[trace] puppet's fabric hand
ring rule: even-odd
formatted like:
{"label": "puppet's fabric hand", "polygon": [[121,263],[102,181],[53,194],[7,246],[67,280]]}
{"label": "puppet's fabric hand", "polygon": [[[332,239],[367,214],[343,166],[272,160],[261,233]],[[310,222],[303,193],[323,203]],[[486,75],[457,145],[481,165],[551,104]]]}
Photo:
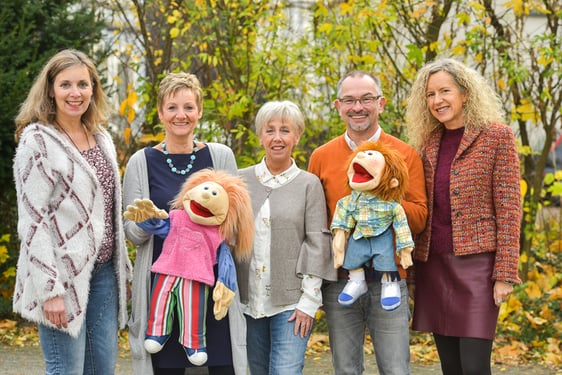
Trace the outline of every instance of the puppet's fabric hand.
{"label": "puppet's fabric hand", "polygon": [[123,215],[125,219],[133,221],[137,223],[143,222],[153,218],[158,219],[168,219],[168,214],[166,211],[155,206],[153,202],[149,199],[134,199],[134,205],[128,205]]}
{"label": "puppet's fabric hand", "polygon": [[343,263],[345,254],[346,234],[344,230],[340,229],[335,229],[332,244],[334,260],[334,267],[337,269],[341,267]]}
{"label": "puppet's fabric hand", "polygon": [[162,238],[166,238],[169,232],[170,224],[170,219],[162,219],[152,218],[138,223],[136,224],[147,233],[151,234],[156,235]]}
{"label": "puppet's fabric hand", "polygon": [[413,265],[412,257],[411,255],[413,248],[405,248],[400,251],[400,262],[401,266],[405,269]]}
{"label": "puppet's fabric hand", "polygon": [[218,274],[217,281],[213,293],[214,308],[212,309],[217,320],[224,318],[233,300],[237,287],[236,272],[233,259],[228,245],[223,241],[219,248],[217,257],[218,265]]}
{"label": "puppet's fabric hand", "polygon": [[226,315],[235,295],[235,292],[227,287],[221,281],[217,281],[213,293],[214,306],[213,311],[216,320],[222,320]]}

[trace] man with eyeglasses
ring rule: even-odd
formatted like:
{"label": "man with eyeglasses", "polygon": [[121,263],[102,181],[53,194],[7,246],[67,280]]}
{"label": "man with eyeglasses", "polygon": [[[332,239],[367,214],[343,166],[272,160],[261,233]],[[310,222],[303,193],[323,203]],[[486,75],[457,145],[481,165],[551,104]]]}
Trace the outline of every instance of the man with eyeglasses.
{"label": "man with eyeglasses", "polygon": [[[334,105],[346,127],[345,133],[319,147],[311,154],[308,169],[319,177],[325,190],[330,223],[338,200],[351,192],[347,184],[346,161],[357,146],[364,141],[382,142],[401,153],[408,166],[409,174],[409,189],[402,203],[406,213],[411,231],[414,235],[424,230],[427,217],[427,202],[422,162],[414,149],[399,139],[384,132],[378,123],[379,115],[383,112],[386,101],[378,78],[364,71],[352,71],[340,79],[337,86],[337,98]],[[341,267],[338,271],[338,282],[323,285],[323,303],[326,314],[335,375],[359,375],[364,373],[364,363],[363,348],[366,328],[368,328],[373,344],[379,373],[383,375],[403,375],[410,374],[409,361],[409,321],[410,313],[408,303],[403,303],[393,311],[385,311],[381,305],[381,282],[375,280],[372,267],[364,267],[369,290],[350,306],[344,306],[338,303],[338,297],[347,283],[349,272]],[[400,283],[401,301],[407,301],[406,271],[397,262],[401,278]]]}

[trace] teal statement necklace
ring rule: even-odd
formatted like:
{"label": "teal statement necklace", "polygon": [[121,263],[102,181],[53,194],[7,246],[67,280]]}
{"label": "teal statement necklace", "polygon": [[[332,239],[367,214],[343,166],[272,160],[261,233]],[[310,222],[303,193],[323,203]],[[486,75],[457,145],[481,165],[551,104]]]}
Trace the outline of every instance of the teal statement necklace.
{"label": "teal statement necklace", "polygon": [[172,164],[172,160],[169,156],[169,152],[166,148],[166,143],[164,142],[161,143],[162,152],[166,157],[166,161],[172,173],[180,175],[185,175],[189,173],[192,169],[194,163],[196,159],[196,153],[198,149],[195,140],[193,146],[193,150],[190,155],[190,159],[188,164],[185,169],[179,169]]}

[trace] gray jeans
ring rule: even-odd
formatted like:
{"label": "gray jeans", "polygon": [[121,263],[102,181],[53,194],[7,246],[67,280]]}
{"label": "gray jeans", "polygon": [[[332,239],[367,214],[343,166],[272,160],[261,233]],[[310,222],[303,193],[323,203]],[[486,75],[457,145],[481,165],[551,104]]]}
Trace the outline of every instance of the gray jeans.
{"label": "gray jeans", "polygon": [[364,371],[364,361],[363,348],[366,328],[368,328],[373,342],[378,370],[381,375],[410,375],[409,326],[410,313],[408,303],[408,294],[405,280],[400,281],[402,303],[395,311],[386,311],[382,309],[380,301],[381,286],[380,282],[374,281],[368,282],[368,292],[350,306],[343,306],[338,303],[338,296],[348,280],[340,280],[336,283],[327,284],[323,289],[323,303],[326,314],[335,375],[361,375]]}

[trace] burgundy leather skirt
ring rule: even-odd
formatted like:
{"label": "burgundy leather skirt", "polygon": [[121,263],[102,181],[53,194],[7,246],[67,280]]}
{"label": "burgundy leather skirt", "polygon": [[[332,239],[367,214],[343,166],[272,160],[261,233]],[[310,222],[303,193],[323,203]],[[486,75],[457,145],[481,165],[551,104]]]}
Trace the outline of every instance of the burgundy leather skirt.
{"label": "burgundy leather skirt", "polygon": [[418,331],[429,332],[447,336],[494,339],[499,308],[494,305],[493,290],[494,280],[491,279],[495,257],[495,253],[486,253],[463,256],[456,256],[450,252],[446,254],[430,254],[428,262],[419,262],[415,263],[416,275],[416,285],[412,328]]}

